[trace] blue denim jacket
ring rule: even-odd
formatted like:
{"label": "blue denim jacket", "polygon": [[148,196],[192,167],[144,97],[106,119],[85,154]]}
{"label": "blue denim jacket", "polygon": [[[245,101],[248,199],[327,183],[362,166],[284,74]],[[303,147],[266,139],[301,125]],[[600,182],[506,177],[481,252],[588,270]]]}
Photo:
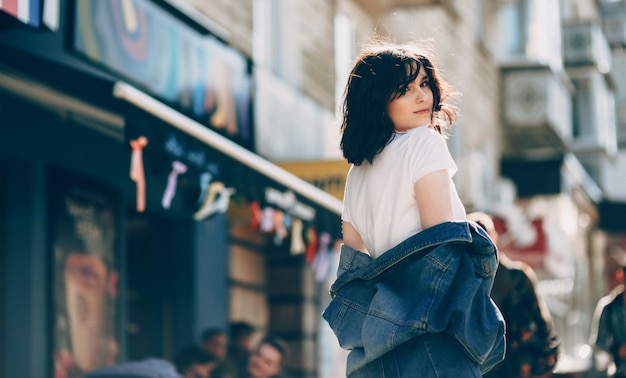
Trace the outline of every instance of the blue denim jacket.
{"label": "blue denim jacket", "polygon": [[458,340],[472,360],[479,365],[482,372],[486,372],[503,359],[505,351],[505,324],[502,315],[489,296],[498,264],[496,247],[481,227],[470,221],[458,221],[439,224],[414,235],[375,259],[342,244],[337,280],[330,287],[332,300],[322,315],[335,333],[342,348],[351,350],[347,363],[347,375],[351,374],[390,351],[400,344],[426,333],[447,332]]}

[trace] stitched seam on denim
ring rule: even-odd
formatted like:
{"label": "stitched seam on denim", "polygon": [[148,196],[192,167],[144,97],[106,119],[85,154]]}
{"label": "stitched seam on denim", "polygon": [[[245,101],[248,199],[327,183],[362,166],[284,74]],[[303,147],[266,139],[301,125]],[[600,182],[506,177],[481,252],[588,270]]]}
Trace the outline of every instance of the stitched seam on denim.
{"label": "stitched seam on denim", "polygon": [[431,264],[436,265],[438,269],[445,273],[446,272],[451,268],[448,267],[450,266],[443,263],[438,259],[431,256],[430,253],[428,254],[426,254],[423,258],[427,259]]}
{"label": "stitched seam on denim", "polygon": [[336,315],[334,319],[333,318],[333,323],[337,324],[341,322],[344,318],[346,313],[348,310],[347,306],[340,306],[339,310]]}
{"label": "stitched seam on denim", "polygon": [[[428,229],[412,236],[389,250],[388,253],[397,249],[406,248],[405,244],[409,244],[415,241],[415,239],[420,239],[424,238],[427,240],[419,242],[415,245],[411,246],[410,250],[422,249],[437,245],[447,241],[463,241],[472,242],[472,234],[467,224],[464,224],[463,231],[462,233],[455,230],[457,232],[448,232],[446,236],[432,237],[425,237],[429,234],[435,232],[431,229]],[[451,224],[445,223],[433,227],[440,228],[457,228],[462,227],[461,225]]]}
{"label": "stitched seam on denim", "polygon": [[[434,288],[435,298],[440,298],[441,293],[440,286],[441,288],[441,283],[444,278],[445,274],[445,271],[444,273],[436,276],[436,279],[438,276],[438,280]],[[425,318],[424,323],[428,324],[428,320],[431,319],[431,315],[434,304],[435,306],[435,301],[430,301],[430,305],[425,315]]]}
{"label": "stitched seam on denim", "polygon": [[485,362],[485,361],[491,350],[484,356],[479,355],[475,353],[474,352],[473,348],[469,344],[464,342],[464,338],[460,337],[455,334],[451,334],[463,347],[466,353],[468,353],[472,359],[478,363],[480,365]]}
{"label": "stitched seam on denim", "polygon": [[348,263],[348,270],[351,270],[353,267],[354,261],[356,258],[358,252],[355,250],[351,249],[350,251],[350,255]]}
{"label": "stitched seam on denim", "polygon": [[[364,270],[352,272],[354,277],[345,276],[343,282],[340,277],[332,284],[331,284],[329,292],[332,294],[336,294],[344,285],[356,279],[362,279],[369,280],[373,279],[394,265],[411,256],[414,254],[419,252],[424,254],[421,258],[427,257],[432,264],[437,265],[445,273],[449,268],[447,265],[443,264],[437,259],[430,257],[429,255],[431,251],[425,251],[424,249],[417,251],[410,251],[389,260],[391,262],[377,266],[368,273]],[[455,246],[451,246],[455,251],[460,244],[456,244]],[[441,246],[439,245],[430,248],[433,250]],[[454,242],[445,243],[446,247]],[[354,256],[361,252],[355,252]],[[377,259],[372,261],[378,261]]]}
{"label": "stitched seam on denim", "polygon": [[[428,254],[433,250],[440,246],[436,244],[415,250],[410,250],[397,255],[389,259],[389,261],[384,261],[380,264],[368,272],[364,272],[361,275],[362,278],[366,280],[370,280],[374,278],[382,273],[386,270],[404,260],[407,258],[416,254],[420,254],[420,259],[424,257]],[[446,245],[459,242],[468,242],[464,239],[455,239],[451,240],[449,239],[444,242],[440,243]]]}
{"label": "stitched seam on denim", "polygon": [[420,329],[426,329],[426,324],[423,322],[418,320],[411,322],[400,322],[395,319],[387,314],[383,312],[372,310],[368,307],[363,306],[355,303],[351,301],[338,296],[332,300],[339,302],[344,305],[354,310],[362,313],[366,315],[370,315],[377,318],[387,321],[392,324],[403,327],[410,327]]}
{"label": "stitched seam on denim", "polygon": [[432,369],[437,376],[439,377],[439,373],[437,367],[437,366],[431,356],[432,355],[431,348],[429,344],[429,340],[428,339],[424,339],[423,341],[424,347],[426,351],[426,354],[431,363]]}
{"label": "stitched seam on denim", "polygon": [[[374,261],[380,262],[372,268],[371,271],[364,271],[359,275],[365,279],[370,279],[374,277],[391,266],[411,255],[418,253],[427,253],[425,249],[433,248],[444,243],[463,242],[472,243],[472,233],[467,222],[458,223],[450,222],[446,222],[423,231],[412,236],[395,247],[384,253]],[[441,236],[437,238],[431,237],[425,237],[439,229],[445,228],[455,228],[454,232],[448,232],[446,236]],[[417,238],[424,238],[427,240],[410,246],[405,246],[410,244]],[[451,233],[456,235],[450,237]]]}
{"label": "stitched seam on denim", "polygon": [[[352,270],[354,267],[355,269],[354,262],[359,255],[360,254],[364,254],[364,253],[355,249],[351,248],[352,247],[343,244],[340,252],[340,256],[346,256],[346,258],[347,262],[344,264],[340,264],[340,268],[341,267],[342,267],[346,270]],[[341,263],[341,257],[340,259],[340,263]]]}
{"label": "stitched seam on denim", "polygon": [[[391,350],[393,359],[393,362],[392,367],[395,368],[394,371],[394,376],[397,377],[401,377],[401,373],[399,370],[399,364],[397,356],[397,354],[395,351]],[[392,348],[392,350],[395,344],[395,340],[394,339],[397,331],[397,327],[395,332],[394,330],[393,336],[391,338],[391,345],[387,347],[389,348],[387,349]],[[385,369],[387,368],[383,369],[383,377],[384,375],[384,371],[388,369]]]}

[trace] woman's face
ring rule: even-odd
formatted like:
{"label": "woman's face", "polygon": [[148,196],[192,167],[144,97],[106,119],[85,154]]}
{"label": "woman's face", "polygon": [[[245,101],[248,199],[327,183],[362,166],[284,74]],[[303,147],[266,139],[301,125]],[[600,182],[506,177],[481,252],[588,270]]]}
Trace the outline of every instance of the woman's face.
{"label": "woman's face", "polygon": [[433,107],[433,94],[429,84],[429,80],[423,67],[421,67],[417,79],[409,84],[405,93],[389,102],[388,107],[388,114],[394,125],[396,131],[403,131],[422,126],[427,126],[431,124],[431,120]]}
{"label": "woman's face", "polygon": [[279,350],[268,344],[263,343],[250,357],[248,365],[248,372],[250,377],[259,378],[266,378],[271,377],[279,373],[281,369],[282,355]]}

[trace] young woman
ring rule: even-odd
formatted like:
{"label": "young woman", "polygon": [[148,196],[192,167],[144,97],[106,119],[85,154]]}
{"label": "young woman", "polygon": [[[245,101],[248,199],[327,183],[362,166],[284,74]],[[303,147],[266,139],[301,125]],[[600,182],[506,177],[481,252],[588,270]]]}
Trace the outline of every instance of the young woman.
{"label": "young woman", "polygon": [[456,121],[457,112],[450,101],[455,93],[442,78],[426,53],[415,46],[379,45],[364,50],[358,58],[349,78],[344,94],[341,148],[346,159],[353,164],[346,180],[343,215],[343,243],[338,278],[331,288],[333,299],[324,314],[344,348],[353,350],[348,357],[347,372],[351,377],[477,377],[502,358],[504,326],[500,314],[488,297],[497,264],[495,247],[487,235],[469,222],[452,180],[456,167],[447,147],[444,130]]}
{"label": "young woman", "polygon": [[376,257],[408,237],[426,228],[446,221],[465,220],[465,210],[457,194],[451,178],[456,170],[456,166],[448,150],[443,134],[444,128],[456,121],[456,109],[448,102],[454,93],[438,74],[430,60],[410,46],[394,47],[380,46],[363,52],[352,72],[346,88],[343,115],[341,147],[345,158],[354,165],[348,175],[344,198],[343,235],[345,244]]}

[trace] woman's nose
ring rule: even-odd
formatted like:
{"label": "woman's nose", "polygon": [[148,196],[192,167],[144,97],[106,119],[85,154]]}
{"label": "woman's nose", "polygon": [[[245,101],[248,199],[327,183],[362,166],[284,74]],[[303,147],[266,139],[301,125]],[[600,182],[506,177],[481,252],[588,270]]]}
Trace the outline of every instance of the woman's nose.
{"label": "woman's nose", "polygon": [[416,95],[416,100],[417,102],[421,102],[424,101],[427,95],[423,88],[419,88]]}

